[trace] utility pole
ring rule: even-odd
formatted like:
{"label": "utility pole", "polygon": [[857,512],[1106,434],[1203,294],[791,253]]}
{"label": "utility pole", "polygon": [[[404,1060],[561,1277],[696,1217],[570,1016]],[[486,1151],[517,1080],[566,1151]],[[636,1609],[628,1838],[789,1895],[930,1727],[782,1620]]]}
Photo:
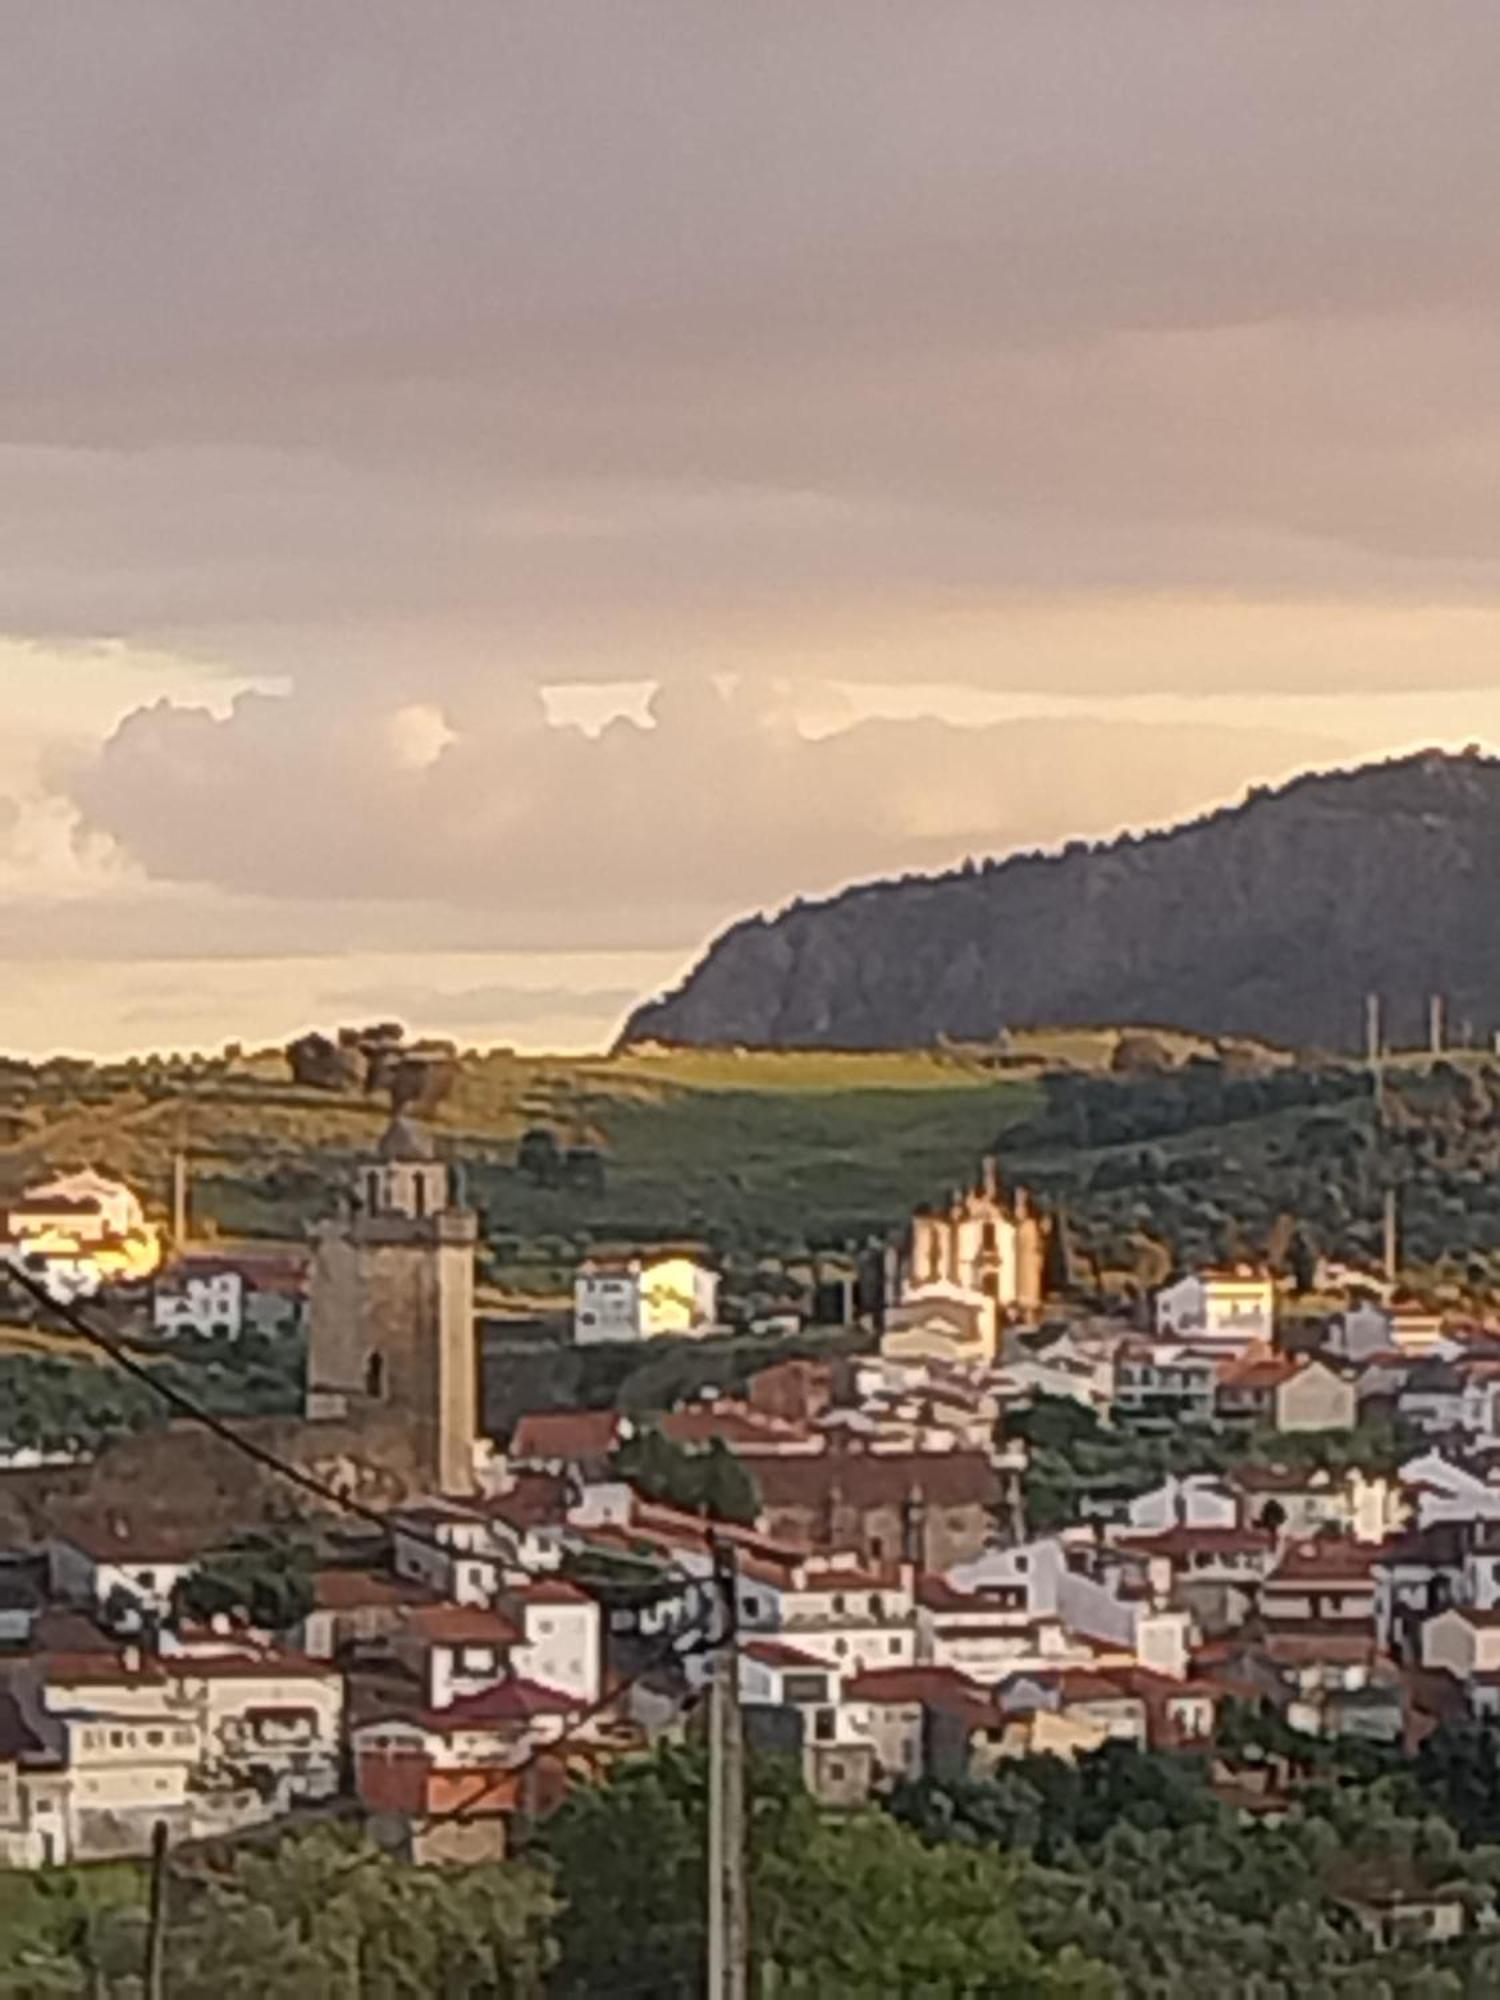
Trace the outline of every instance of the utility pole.
{"label": "utility pole", "polygon": [[1383,1229],[1383,1254],[1384,1276],[1389,1284],[1394,1285],[1397,1279],[1399,1264],[1399,1215],[1397,1190],[1393,1187],[1386,1191],[1384,1202]]}
{"label": "utility pole", "polygon": [[172,1221],[172,1242],[174,1254],[180,1255],[187,1245],[189,1223],[188,1178],[186,1152],[180,1145],[173,1158]]}
{"label": "utility pole", "polygon": [[158,1820],[153,1826],[151,1843],[149,1897],[143,1985],[144,2000],[165,2000],[164,1972],[168,1851],[169,1830],[166,1822]]}
{"label": "utility pole", "polygon": [[1366,997],[1366,1055],[1371,1074],[1377,1126],[1383,1128],[1385,1120],[1382,1014],[1381,999],[1377,992],[1369,992]]}
{"label": "utility pole", "polygon": [[713,1662],[709,1688],[708,1935],[707,2000],[748,2000],[749,1922],[745,1835],[745,1761],[738,1677],[738,1592],[735,1553],[712,1540],[715,1575],[724,1624]]}
{"label": "utility pole", "polygon": [[1429,1003],[1429,1051],[1434,1058],[1443,1055],[1445,1043],[1445,1007],[1444,996],[1440,993],[1432,993]]}

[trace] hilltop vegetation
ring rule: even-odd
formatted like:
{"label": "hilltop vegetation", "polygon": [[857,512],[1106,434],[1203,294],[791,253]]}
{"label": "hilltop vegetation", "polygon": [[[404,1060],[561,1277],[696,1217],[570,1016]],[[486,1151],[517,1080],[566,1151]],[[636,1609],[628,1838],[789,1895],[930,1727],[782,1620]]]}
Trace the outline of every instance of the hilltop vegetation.
{"label": "hilltop vegetation", "polygon": [[673,995],[638,1008],[624,1034],[628,1042],[856,1047],[930,1044],[944,1037],[985,1038],[1026,1024],[1155,1021],[1209,1034],[1252,1034],[1289,1046],[1351,1050],[1361,1038],[1365,994],[1382,992],[1396,1036],[1415,1038],[1432,992],[1446,994],[1451,1019],[1485,1038],[1500,1024],[1500,941],[1492,921],[1492,887],[1500,857],[1500,762],[1430,753],[1348,773],[1309,776],[1188,825],[1096,846],[1076,841],[1059,854],[1009,856],[940,876],[861,885],[824,902],[797,903],[773,918],[751,917],[726,932]]}
{"label": "hilltop vegetation", "polygon": [[[1393,1063],[1379,1101],[1363,1066],[1141,1030],[1021,1036],[1003,1050],[950,1048],[908,1052],[638,1051],[565,1061],[499,1051],[455,1053],[429,1122],[484,1219],[484,1278],[517,1299],[558,1300],[576,1260],[597,1244],[699,1239],[726,1263],[732,1293],[768,1311],[812,1282],[812,1257],[882,1241],[916,1207],[970,1178],[986,1151],[1064,1214],[1075,1280],[1088,1287],[1157,1280],[1172,1263],[1256,1255],[1305,1274],[1321,1254],[1368,1259],[1378,1252],[1385,1190],[1398,1189],[1409,1264],[1450,1288],[1488,1291],[1500,1284],[1500,1063],[1477,1054]],[[0,1145],[0,1196],[42,1171],[88,1161],[129,1178],[164,1216],[177,1146],[191,1158],[194,1220],[200,1233],[295,1238],[332,1206],[358,1159],[372,1151],[390,1112],[381,1088],[297,1084],[283,1052],[117,1065],[8,1066],[9,1145]]]}

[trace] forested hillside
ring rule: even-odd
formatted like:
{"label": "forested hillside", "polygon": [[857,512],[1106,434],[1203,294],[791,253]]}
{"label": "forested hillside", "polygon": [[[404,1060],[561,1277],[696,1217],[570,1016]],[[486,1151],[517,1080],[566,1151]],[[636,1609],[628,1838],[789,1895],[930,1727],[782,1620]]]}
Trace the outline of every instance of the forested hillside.
{"label": "forested hillside", "polygon": [[1443,993],[1453,1028],[1484,1037],[1500,1024],[1500,930],[1494,922],[1494,885],[1500,865],[1500,762],[1432,753],[1343,774],[1310,776],[1189,825],[1097,846],[987,861],[944,876],[858,886],[826,902],[796,904],[775,918],[751,917],[722,936],[675,994],[636,1009],[623,1040],[763,1046],[893,1047],[990,1038],[1021,1025],[1145,1021],[1207,1033],[1255,1035],[1287,1046],[1352,1049],[1361,1037],[1366,993],[1381,993],[1392,1037],[1409,1045],[1423,1034],[1429,995]]}

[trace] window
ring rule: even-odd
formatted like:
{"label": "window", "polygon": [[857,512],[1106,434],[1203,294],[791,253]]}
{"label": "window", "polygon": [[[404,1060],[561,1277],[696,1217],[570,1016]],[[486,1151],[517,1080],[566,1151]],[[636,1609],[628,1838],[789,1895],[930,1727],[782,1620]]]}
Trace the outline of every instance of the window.
{"label": "window", "polygon": [[841,1659],[846,1657],[848,1653],[848,1643],[842,1636],[834,1640],[833,1649],[837,1657]]}
{"label": "window", "polygon": [[385,1392],[385,1363],[383,1355],[378,1350],[368,1357],[365,1373],[365,1393],[371,1398],[381,1398]]}
{"label": "window", "polygon": [[833,1708],[822,1708],[817,1711],[814,1722],[814,1734],[817,1741],[824,1742],[832,1741],[835,1733],[836,1718]]}
{"label": "window", "polygon": [[902,1641],[899,1635],[893,1635],[888,1639],[887,1650],[891,1656],[898,1656],[902,1649]]}
{"label": "window", "polygon": [[845,1599],[843,1595],[837,1593],[832,1596],[832,1610],[835,1615],[842,1615],[845,1610]]}
{"label": "window", "polygon": [[126,1739],[123,1730],[110,1730],[109,1735],[109,1747],[117,1749],[124,1747]]}
{"label": "window", "polygon": [[846,1776],[845,1767],[842,1761],[837,1759],[830,1759],[827,1764],[826,1768],[828,1779],[832,1782],[842,1782]]}
{"label": "window", "polygon": [[157,1579],[155,1570],[150,1569],[144,1569],[136,1572],[136,1580],[139,1587],[150,1591],[155,1588]]}
{"label": "window", "polygon": [[871,1617],[877,1620],[883,1619],[885,1614],[882,1597],[878,1594],[872,1594],[869,1599],[869,1609]]}
{"label": "window", "polygon": [[163,1742],[163,1732],[159,1729],[147,1729],[144,1739],[149,1747],[160,1747]]}

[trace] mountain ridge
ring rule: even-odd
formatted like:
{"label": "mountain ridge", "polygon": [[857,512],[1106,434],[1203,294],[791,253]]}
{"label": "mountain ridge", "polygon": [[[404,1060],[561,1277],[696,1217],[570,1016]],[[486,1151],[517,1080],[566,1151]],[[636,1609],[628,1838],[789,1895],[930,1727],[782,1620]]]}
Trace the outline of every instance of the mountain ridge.
{"label": "mountain ridge", "polygon": [[944,874],[856,884],[831,896],[740,919],[717,938],[676,989],[633,1010],[620,1043],[871,1048],[993,1037],[1008,1028],[1144,1020],[1197,1033],[1247,1035],[1297,1046],[1358,1047],[1366,993],[1380,992],[1394,1041],[1422,1038],[1429,994],[1443,993],[1453,1031],[1487,1036],[1500,1026],[1500,935],[1494,893],[1500,878],[1500,760],[1472,749],[1456,755],[1430,749],[1349,770],[1307,773],[1181,824],[1102,842],[972,861]]}

